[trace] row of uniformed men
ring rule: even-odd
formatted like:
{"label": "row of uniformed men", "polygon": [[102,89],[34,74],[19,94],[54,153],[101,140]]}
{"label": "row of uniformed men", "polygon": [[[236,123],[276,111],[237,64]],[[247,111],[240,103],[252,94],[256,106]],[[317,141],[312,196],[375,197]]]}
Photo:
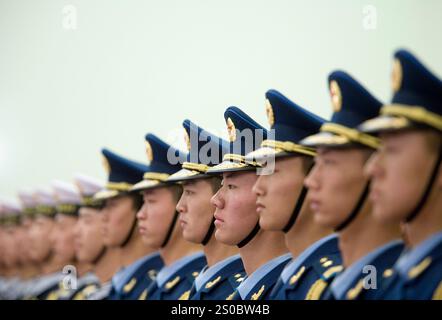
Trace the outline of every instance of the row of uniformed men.
{"label": "row of uniformed men", "polygon": [[[152,134],[146,135],[147,166],[124,158],[106,149],[102,151],[109,175],[105,188],[91,178],[80,176],[75,180],[79,190],[58,181],[55,185],[55,199],[49,194],[39,191],[36,196],[20,195],[25,209],[21,216],[21,224],[16,224],[18,208],[5,203],[0,235],[2,276],[0,284],[1,298],[74,299],[203,299],[259,300],[263,299],[442,299],[442,173],[440,167],[442,155],[442,82],[408,51],[401,50],[395,53],[392,74],[393,97],[391,103],[384,105],[347,73],[337,70],[327,77],[334,115],[326,121],[296,104],[275,90],[266,92],[266,109],[270,130],[265,129],[237,107],[229,107],[224,114],[230,141],[225,141],[188,120],[183,121],[189,153],[183,154]],[[76,266],[76,278],[59,271],[67,263]],[[12,272],[19,270],[20,278]]]}

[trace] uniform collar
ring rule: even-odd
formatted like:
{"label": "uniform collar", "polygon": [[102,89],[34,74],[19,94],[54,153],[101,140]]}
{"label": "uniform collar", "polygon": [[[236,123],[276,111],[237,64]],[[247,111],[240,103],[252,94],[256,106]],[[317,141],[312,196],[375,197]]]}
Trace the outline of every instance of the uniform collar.
{"label": "uniform collar", "polygon": [[281,274],[281,279],[285,284],[293,274],[301,265],[305,264],[306,260],[318,249],[332,241],[336,240],[337,236],[336,234],[332,234],[317,241],[305,250],[297,257],[286,266]]}
{"label": "uniform collar", "polygon": [[254,272],[249,276],[238,286],[237,290],[243,300],[248,296],[248,295],[261,280],[269,273],[277,267],[288,260],[292,257],[290,253],[282,255],[271,260],[267,262],[261,266]]}
{"label": "uniform collar", "polygon": [[409,270],[419,263],[423,259],[430,254],[433,249],[442,242],[442,232],[438,232],[405,254],[400,258],[396,264],[395,268],[402,276],[407,276]]}
{"label": "uniform collar", "polygon": [[350,266],[333,281],[331,285],[331,289],[336,299],[344,299],[347,292],[349,290],[356,280],[360,278],[364,267],[371,264],[374,260],[384,254],[391,249],[392,249],[403,244],[402,240],[394,240],[382,246],[377,248],[366,255],[354,263]]}
{"label": "uniform collar", "polygon": [[130,265],[116,273],[112,278],[112,284],[116,291],[119,292],[123,289],[123,287],[130,279],[133,275],[140,267],[146,263],[151,260],[159,257],[159,252],[155,252],[151,254],[150,254],[139,259]]}
{"label": "uniform collar", "polygon": [[236,262],[241,259],[240,255],[238,254],[233,256],[232,256],[220,261],[212,266],[208,268],[203,272],[202,272],[196,277],[195,282],[195,287],[198,292],[204,284],[208,281],[226,266],[232,263]]}
{"label": "uniform collar", "polygon": [[192,262],[204,256],[204,252],[198,252],[184,257],[176,261],[170,265],[168,266],[163,267],[157,275],[156,281],[158,286],[158,287],[162,287],[171,277],[181,269]]}

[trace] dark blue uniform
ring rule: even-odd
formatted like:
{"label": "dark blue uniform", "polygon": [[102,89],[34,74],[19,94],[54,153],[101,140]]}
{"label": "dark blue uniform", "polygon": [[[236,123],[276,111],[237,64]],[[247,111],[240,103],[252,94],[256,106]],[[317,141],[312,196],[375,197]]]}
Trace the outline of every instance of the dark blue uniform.
{"label": "dark blue uniform", "polygon": [[171,265],[167,266],[160,270],[155,281],[146,289],[140,295],[139,299],[144,300],[177,300],[187,291],[191,288],[195,279],[199,274],[199,273],[207,263],[204,255],[201,251],[197,253],[187,256],[177,261]]}
{"label": "dark blue uniform", "polygon": [[112,288],[107,300],[130,300],[137,299],[145,288],[146,289],[155,279],[156,275],[164,265],[160,255],[157,252],[140,259],[116,274],[112,279]]}
{"label": "dark blue uniform", "polygon": [[433,299],[438,300],[442,300],[442,231],[431,237],[415,248],[403,254],[397,262],[392,270],[390,270],[384,274],[384,285],[382,293],[377,298],[389,300],[429,300]]}
{"label": "dark blue uniform", "polygon": [[[338,247],[338,240],[336,235],[332,235],[319,240],[308,248],[286,266],[272,292],[270,296],[271,300],[303,300],[309,298],[320,298],[322,293],[330,283],[334,276],[343,270],[341,263],[341,258]],[[318,283],[321,283],[321,292],[319,292]]]}
{"label": "dark blue uniform", "polygon": [[[394,264],[404,249],[404,245],[402,241],[396,240],[381,246],[357,261],[336,278],[325,295],[327,299],[334,300],[372,300],[376,299],[382,291],[382,286],[383,276]],[[374,278],[369,277],[370,272],[375,272],[373,274]],[[375,284],[371,283],[372,279],[377,282]],[[365,271],[364,268],[369,267]]]}
{"label": "dark blue uniform", "polygon": [[243,281],[239,286],[226,300],[265,300],[269,299],[270,294],[282,271],[291,258],[291,254],[285,254],[269,261],[260,267]]}
{"label": "dark blue uniform", "polygon": [[244,279],[246,275],[240,255],[236,255],[220,261],[211,267],[205,267],[196,278],[192,288],[184,293],[180,298],[180,300],[225,300],[239,285]]}

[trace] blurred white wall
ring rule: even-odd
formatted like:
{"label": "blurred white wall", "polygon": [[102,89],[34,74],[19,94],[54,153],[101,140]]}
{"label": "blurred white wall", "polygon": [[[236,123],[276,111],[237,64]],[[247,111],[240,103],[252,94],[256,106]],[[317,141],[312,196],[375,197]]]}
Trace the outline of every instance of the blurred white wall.
{"label": "blurred white wall", "polygon": [[161,1],[135,0],[0,0],[0,195],[11,196],[19,189],[45,185],[53,179],[71,180],[73,173],[80,172],[104,178],[99,151],[103,145],[137,160],[145,161],[144,136],[149,130],[171,141],[172,133],[178,130],[183,119],[189,118],[211,131],[224,130],[223,111],[229,105],[239,106],[265,125],[264,94],[268,88],[278,89],[298,103],[325,117],[331,113],[326,81],[327,74],[338,67],[347,70],[384,101],[390,98],[390,60],[395,49],[403,46],[412,50],[441,76],[442,70],[442,43],[439,38],[442,27],[442,2],[437,0],[391,0],[387,1],[327,0],[304,1],[282,0],[263,1],[251,0],[165,0]]}

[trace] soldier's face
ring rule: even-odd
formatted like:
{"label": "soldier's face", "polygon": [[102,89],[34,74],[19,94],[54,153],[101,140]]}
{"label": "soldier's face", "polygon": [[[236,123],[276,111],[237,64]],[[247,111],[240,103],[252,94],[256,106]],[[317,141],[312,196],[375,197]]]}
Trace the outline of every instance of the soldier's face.
{"label": "soldier's face", "polygon": [[4,249],[5,251],[4,242],[5,242],[4,237],[5,232],[4,231],[3,227],[0,227],[0,268],[3,263],[4,255]]}
{"label": "soldier's face", "polygon": [[100,210],[92,208],[82,207],[79,212],[79,217],[74,230],[74,237],[75,251],[77,259],[82,262],[93,262],[103,250],[104,246],[102,232],[102,218],[100,214]]}
{"label": "soldier's face", "polygon": [[59,213],[56,217],[56,223],[55,227],[57,230],[54,234],[54,251],[55,257],[57,261],[64,262],[68,262],[73,260],[75,254],[74,247],[74,229],[77,219],[74,217],[67,216]]}
{"label": "soldier's face", "polygon": [[51,218],[41,216],[37,216],[30,230],[30,235],[31,245],[30,243],[31,251],[31,257],[35,262],[40,262],[48,256],[52,249],[52,243],[50,239],[54,224],[54,220]]}
{"label": "soldier's face", "polygon": [[253,188],[254,193],[257,195],[257,211],[260,217],[259,222],[261,227],[265,230],[273,230],[278,231],[283,229],[288,222],[293,211],[297,200],[302,189],[303,183],[305,176],[303,165],[303,161],[301,157],[289,157],[276,159],[273,174],[259,176]]}
{"label": "soldier's face", "polygon": [[13,227],[6,227],[5,232],[5,237],[3,238],[4,244],[4,262],[5,266],[10,268],[15,266],[17,262],[16,244],[17,244],[15,240],[15,231]]}
{"label": "soldier's face", "polygon": [[228,245],[235,245],[248,236],[258,222],[259,218],[256,208],[256,196],[252,190],[253,186],[257,179],[256,172],[251,172],[224,173],[222,186],[212,199],[212,204],[216,207],[215,216],[215,223],[216,229],[215,236],[218,241]]}
{"label": "soldier's face", "polygon": [[16,227],[15,236],[15,250],[17,255],[20,262],[25,263],[26,261],[26,252],[25,247],[24,247],[26,242],[25,237],[25,228],[21,225],[20,225]]}
{"label": "soldier's face", "polygon": [[315,160],[315,164],[305,181],[305,183],[309,190],[308,195],[311,210],[314,212],[316,221],[325,227],[336,228],[346,220],[356,205],[366,185],[367,181],[363,171],[364,165],[368,156],[366,152],[359,149],[345,149],[339,150],[335,149],[319,148]]}
{"label": "soldier's face", "polygon": [[183,232],[183,237],[187,240],[196,243],[201,243],[206,235],[212,222],[215,208],[211,203],[211,199],[213,195],[212,187],[209,180],[205,179],[197,179],[184,184],[183,189],[183,193],[177,205],[177,210],[180,214],[179,222]]}
{"label": "soldier's face", "polygon": [[[378,151],[374,154],[367,164],[366,169],[366,174],[372,178],[370,194],[370,198],[373,204],[373,214],[382,221],[393,221],[397,222],[405,220],[406,218],[417,204],[424,191],[435,163],[437,155],[435,151],[431,152],[427,140],[431,134],[427,132],[411,131],[406,132],[386,134],[381,136],[382,144]],[[441,173],[436,183],[437,187],[433,189],[433,197],[441,193]]]}
{"label": "soldier's face", "polygon": [[23,229],[23,239],[22,248],[26,261],[30,260],[31,251],[30,253],[31,240],[29,235],[33,220],[28,218],[25,218],[22,223]]}
{"label": "soldier's face", "polygon": [[[165,187],[148,190],[143,192],[143,198],[144,202],[142,207],[137,214],[139,230],[144,243],[153,248],[160,248],[165,239],[173,220],[176,208],[176,201],[171,190]],[[181,229],[178,223],[175,227],[176,230],[178,227],[181,234]]]}
{"label": "soldier's face", "polygon": [[120,196],[106,200],[105,207],[101,210],[103,225],[102,234],[105,245],[109,247],[116,247],[121,245],[126,239],[131,229],[135,219],[135,211],[132,198],[128,196]]}

